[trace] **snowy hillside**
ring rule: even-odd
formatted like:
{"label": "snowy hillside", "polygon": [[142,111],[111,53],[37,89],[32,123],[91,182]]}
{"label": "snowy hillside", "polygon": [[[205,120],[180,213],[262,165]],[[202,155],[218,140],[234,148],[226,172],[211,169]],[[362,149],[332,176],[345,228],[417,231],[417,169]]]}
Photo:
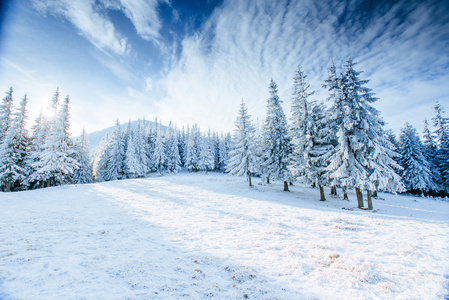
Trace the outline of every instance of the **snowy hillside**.
{"label": "snowy hillside", "polygon": [[328,201],[319,203],[319,190],[299,185],[291,186],[291,192],[282,192],[282,184],[262,185],[255,179],[255,188],[249,188],[243,178],[216,174],[182,174],[75,186],[65,186],[24,192],[0,194],[0,299],[203,299],[213,297],[224,299],[363,299],[443,299],[448,295],[449,255],[449,201],[380,194],[381,200],[374,200],[374,211],[358,210],[353,190],[349,194],[350,202],[328,196]]}

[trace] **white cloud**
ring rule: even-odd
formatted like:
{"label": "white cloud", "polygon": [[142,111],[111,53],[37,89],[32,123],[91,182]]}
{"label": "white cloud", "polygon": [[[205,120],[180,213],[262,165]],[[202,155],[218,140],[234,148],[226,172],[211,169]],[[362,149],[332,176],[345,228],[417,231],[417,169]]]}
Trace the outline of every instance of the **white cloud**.
{"label": "white cloud", "polygon": [[117,33],[113,24],[105,15],[101,14],[93,0],[63,0],[59,1],[43,0],[35,0],[34,4],[37,9],[42,12],[49,12],[55,14],[61,14],[66,18],[78,29],[80,34],[88,40],[97,48],[103,51],[109,51],[115,54],[124,55],[130,50],[126,38]]}
{"label": "white cloud", "polygon": [[[372,79],[368,85],[381,98],[376,104],[389,124],[397,130],[407,120],[419,128],[424,117],[430,118],[429,112],[436,97],[449,104],[449,88],[445,85],[435,88],[439,84],[434,81],[442,78],[445,66],[449,64],[449,57],[443,53],[447,46],[447,37],[440,27],[433,24],[436,11],[434,6],[417,3],[399,2],[386,10],[381,9],[370,19],[358,13],[349,4],[333,1],[326,2],[314,1],[247,1],[229,0],[217,9],[200,32],[183,40],[181,57],[159,83],[165,89],[167,97],[159,103],[161,115],[185,123],[198,121],[201,127],[232,130],[239,103],[244,98],[253,117],[263,118],[265,114],[265,101],[268,96],[268,85],[271,77],[278,83],[280,95],[287,113],[290,108],[292,78],[297,65],[302,64],[312,88],[317,90],[316,98],[324,100],[327,93],[320,88],[332,57],[337,65],[343,64],[349,55],[359,62],[358,69],[365,71],[360,77]],[[406,111],[416,113],[412,120]],[[390,109],[395,102],[394,114]],[[428,105],[428,110],[418,109]]]}

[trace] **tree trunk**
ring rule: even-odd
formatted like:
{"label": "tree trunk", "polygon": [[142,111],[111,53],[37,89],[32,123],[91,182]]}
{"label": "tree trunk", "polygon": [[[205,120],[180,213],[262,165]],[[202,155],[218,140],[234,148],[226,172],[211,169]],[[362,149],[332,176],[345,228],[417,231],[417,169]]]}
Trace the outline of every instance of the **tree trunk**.
{"label": "tree trunk", "polygon": [[373,206],[372,202],[371,191],[369,190],[367,190],[367,198],[368,210],[373,210]]}
{"label": "tree trunk", "polygon": [[337,190],[336,186],[332,186],[331,189],[331,195],[337,197],[338,195],[337,194]]}
{"label": "tree trunk", "polygon": [[284,191],[289,191],[288,184],[288,182],[286,181],[284,181]]}
{"label": "tree trunk", "polygon": [[269,176],[267,176],[267,184],[270,184]]}
{"label": "tree trunk", "polygon": [[322,185],[319,185],[320,193],[320,201],[324,201],[326,200],[325,197],[324,189]]}
{"label": "tree trunk", "polygon": [[363,208],[364,206],[363,199],[363,195],[359,188],[355,188],[355,190],[357,198],[358,204],[358,208]]}
{"label": "tree trunk", "polygon": [[251,173],[248,169],[247,173],[248,175],[249,186],[251,187],[252,186],[251,177]]}
{"label": "tree trunk", "polygon": [[343,196],[343,200],[349,200],[347,193],[347,189],[346,187],[342,187]]}
{"label": "tree trunk", "polygon": [[374,190],[372,194],[373,199],[374,198],[377,198],[378,196],[377,190]]}
{"label": "tree trunk", "polygon": [[11,183],[8,179],[8,181],[6,181],[6,192],[10,192],[11,190]]}
{"label": "tree trunk", "polygon": [[46,184],[47,188],[50,187],[51,183],[51,179],[49,177],[47,180],[47,186]]}

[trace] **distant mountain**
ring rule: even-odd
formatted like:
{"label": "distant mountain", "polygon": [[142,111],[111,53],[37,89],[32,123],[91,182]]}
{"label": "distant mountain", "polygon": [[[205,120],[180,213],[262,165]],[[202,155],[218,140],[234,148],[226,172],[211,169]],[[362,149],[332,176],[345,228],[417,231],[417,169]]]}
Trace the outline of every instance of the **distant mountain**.
{"label": "distant mountain", "polygon": [[[111,134],[113,131],[115,126],[112,126],[98,131],[96,131],[89,134],[88,133],[88,137],[90,145],[90,151],[92,152],[97,148],[101,141],[106,135],[107,134]],[[126,122],[120,125],[120,126],[122,130],[125,130],[128,125],[128,122]],[[154,122],[152,121],[145,120],[146,126],[149,127],[149,126],[154,124]],[[131,126],[134,128],[137,126],[138,122],[137,120],[131,122]],[[162,130],[165,131],[167,127],[163,125],[162,126]]]}

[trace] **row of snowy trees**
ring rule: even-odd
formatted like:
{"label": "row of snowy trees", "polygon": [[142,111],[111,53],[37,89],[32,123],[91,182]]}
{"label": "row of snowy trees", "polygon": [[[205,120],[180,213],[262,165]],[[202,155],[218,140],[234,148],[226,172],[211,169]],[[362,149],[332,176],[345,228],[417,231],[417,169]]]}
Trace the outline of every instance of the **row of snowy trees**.
{"label": "row of snowy trees", "polygon": [[52,116],[46,117],[41,113],[31,129],[31,135],[26,127],[27,117],[26,109],[28,100],[26,93],[23,98],[18,109],[14,110],[13,99],[13,91],[11,87],[3,99],[0,109],[0,189],[4,191],[14,191],[59,185],[70,183],[87,183],[93,181],[91,165],[89,155],[89,147],[85,130],[79,139],[71,140],[69,133],[69,99],[68,95],[61,104],[58,88],[52,98],[51,107]]}
{"label": "row of snowy trees", "polygon": [[[293,96],[291,102],[291,117],[289,126],[279,99],[275,82],[271,80],[269,87],[270,96],[267,101],[267,113],[262,129],[257,131],[249,116],[243,100],[239,109],[227,171],[236,175],[248,174],[251,186],[251,174],[257,174],[269,181],[275,180],[284,182],[284,190],[288,191],[288,183],[296,179],[320,188],[321,201],[325,201],[324,186],[330,186],[332,193],[336,195],[336,186],[341,187],[345,198],[347,198],[347,188],[355,188],[359,207],[364,207],[362,191],[367,190],[368,209],[372,209],[371,196],[379,190],[391,192],[417,191],[421,192],[440,191],[448,191],[447,176],[447,166],[449,162],[447,137],[448,133],[447,119],[443,118],[441,105],[436,107],[437,115],[433,121],[436,128],[437,143],[433,140],[433,136],[428,129],[424,136],[424,146],[419,144],[419,138],[410,138],[411,142],[406,143],[405,130],[401,135],[398,143],[384,128],[385,124],[378,111],[371,104],[378,100],[366,85],[370,81],[359,79],[360,72],[354,69],[354,62],[349,58],[338,75],[333,61],[328,71],[328,77],[322,86],[328,91],[328,106],[309,99],[314,93],[308,91],[309,86],[306,82],[306,76],[299,66],[293,81]],[[417,157],[416,151],[423,153],[415,162],[411,161]]]}
{"label": "row of snowy trees", "polygon": [[137,126],[133,128],[130,121],[123,132],[118,119],[112,133],[103,139],[94,156],[94,166],[96,178],[101,181],[105,181],[129,178],[138,178],[145,177],[154,171],[160,174],[164,172],[176,173],[184,166],[189,172],[196,171],[206,172],[211,171],[223,171],[227,162],[230,145],[230,134],[219,134],[210,131],[202,132],[196,124],[189,128],[180,130],[171,122],[166,129],[156,121],[149,126],[145,121],[138,120]]}

